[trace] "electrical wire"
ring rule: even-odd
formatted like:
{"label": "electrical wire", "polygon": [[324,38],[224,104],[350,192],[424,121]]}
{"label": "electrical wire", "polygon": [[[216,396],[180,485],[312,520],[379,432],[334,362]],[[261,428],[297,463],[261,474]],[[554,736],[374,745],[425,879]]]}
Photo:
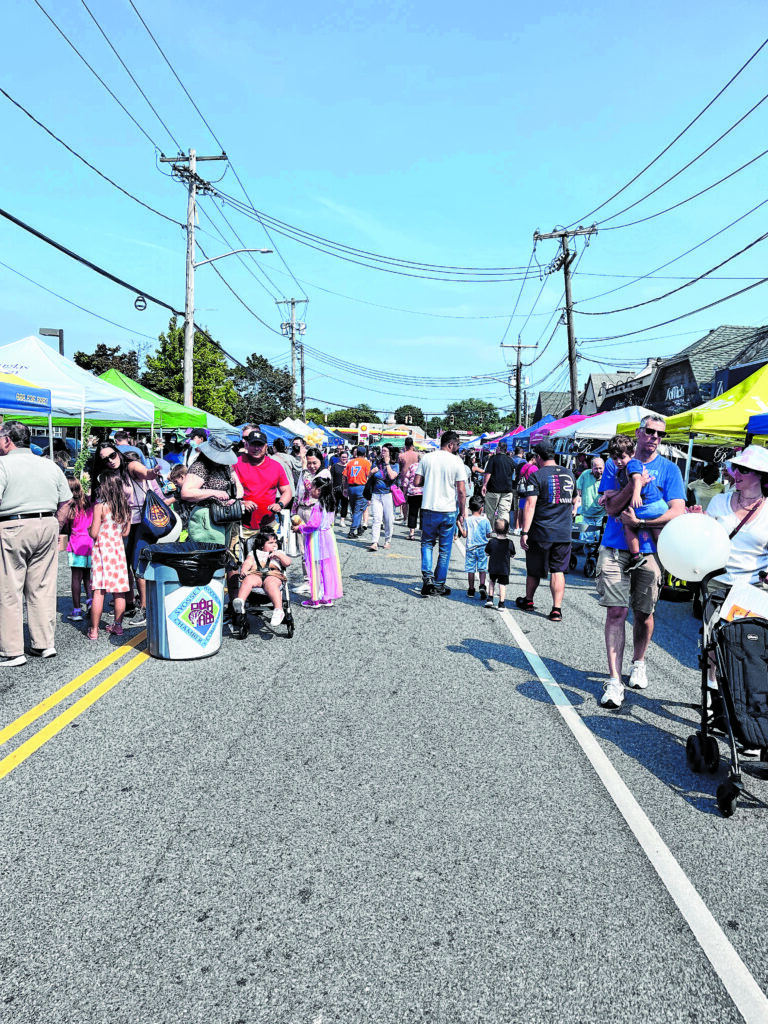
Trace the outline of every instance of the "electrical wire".
{"label": "electrical wire", "polygon": [[85,1],[81,0],[82,5],[114,54],[148,105],[155,116],[178,149],[181,150],[181,146],[176,138],[146,94],[120,55],[103,28]]}
{"label": "electrical wire", "polygon": [[[273,299],[276,300],[278,295],[286,298],[285,294],[278,284],[272,279],[266,269],[253,253],[248,253],[249,261],[258,272],[267,280],[274,290],[273,292],[266,289]],[[212,205],[228,227],[233,232],[234,236],[243,248],[248,248],[245,242],[221,209],[212,201]]]}
{"label": "electrical wire", "polygon": [[[274,301],[276,296],[261,279],[256,274],[249,263],[244,258],[245,254],[237,253],[237,259],[254,280],[270,297]],[[234,250],[235,246],[229,241],[219,227],[215,223],[209,213],[200,204],[198,207],[199,212],[211,226],[220,241],[230,248]],[[238,239],[242,248],[246,247],[242,240]]]}
{"label": "electrical wire", "polygon": [[40,0],[32,0],[62,37],[110,95],[139,130],[156,150],[161,151],[159,146],[120,100],[72,42],[40,2]]}
{"label": "electrical wire", "polygon": [[627,206],[598,223],[601,228],[608,222],[632,209],[649,198],[676,178],[714,148],[723,139],[766,101],[768,94],[765,94],[757,103],[708,146],[672,175],[645,195]]}
{"label": "electrical wire", "polygon": [[[534,258],[536,249],[536,240],[534,243],[526,272],[516,299],[515,305],[511,314],[500,343],[503,346],[510,329],[518,307]],[[530,318],[530,314],[526,320],[526,324]]]}
{"label": "electrical wire", "polygon": [[736,253],[730,256],[714,267],[682,285],[663,294],[636,304],[612,310],[600,311],[584,311],[574,308],[574,312],[584,316],[593,316],[610,315],[630,311],[663,300],[688,288],[706,278],[712,273],[762,242],[768,237],[768,231],[747,245]]}
{"label": "electrical wire", "polygon": [[[268,330],[277,335],[282,337],[282,332],[271,326],[254,311],[228,282],[214,262],[210,263],[210,267],[217,275],[225,286],[243,307],[260,323]],[[208,255],[198,241],[197,245],[206,260]]]}
{"label": "electrical wire", "polygon": [[152,341],[158,341],[155,336],[145,334],[141,332],[135,331],[105,317],[86,307],[80,305],[72,300],[65,297],[19,271],[15,268],[1,261],[0,266],[39,288],[49,294],[81,311],[90,315],[114,327],[116,327],[136,337],[140,337]]}
{"label": "electrical wire", "polygon": [[679,139],[683,137],[694,124],[705,114],[761,52],[768,43],[767,37],[747,60],[693,119],[647,164],[632,178],[616,192],[602,203],[576,221],[567,226],[572,227],[578,223],[583,223],[619,196],[656,163]]}
{"label": "electrical wire", "polygon": [[0,93],[52,138],[97,175],[124,195],[146,209],[167,221],[183,229],[185,226],[171,217],[156,209],[122,187],[97,168],[60,138],[21,104],[16,100],[4,89],[0,86]]}
{"label": "electrical wire", "polygon": [[366,367],[332,356],[304,343],[304,349],[306,353],[326,364],[356,376],[361,375],[382,382],[394,383],[406,387],[433,387],[437,388],[446,387],[469,386],[471,381],[476,381],[478,386],[496,382],[496,375],[489,374],[473,376],[469,378],[465,375],[455,377],[433,378],[415,380],[412,375],[398,374]]}

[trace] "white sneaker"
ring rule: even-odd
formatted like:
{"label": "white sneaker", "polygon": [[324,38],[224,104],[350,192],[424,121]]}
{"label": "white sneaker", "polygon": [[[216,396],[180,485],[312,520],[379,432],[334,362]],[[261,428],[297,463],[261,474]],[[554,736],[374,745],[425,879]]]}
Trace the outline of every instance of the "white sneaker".
{"label": "white sneaker", "polygon": [[304,595],[310,595],[310,588],[308,583],[303,583],[293,588],[293,592],[297,594]]}
{"label": "white sneaker", "polygon": [[232,608],[235,614],[242,615],[245,609],[245,604],[244,600],[238,597],[232,600]]}
{"label": "white sneaker", "polygon": [[645,689],[648,685],[646,670],[646,665],[645,661],[635,661],[633,663],[629,678],[629,686],[638,689]]}
{"label": "white sneaker", "polygon": [[67,620],[75,622],[83,621],[85,617],[82,610],[79,608],[73,608],[72,612],[67,615]]}
{"label": "white sneaker", "polygon": [[14,667],[26,664],[26,657],[23,655],[14,656],[0,655],[0,667]]}
{"label": "white sneaker", "polygon": [[270,622],[270,626],[276,626],[283,622],[285,617],[285,613],[283,609],[275,609],[271,617]]}
{"label": "white sneaker", "polygon": [[619,679],[612,678],[608,680],[604,687],[604,692],[601,698],[600,702],[602,706],[611,709],[617,709],[621,707],[624,699],[624,687]]}

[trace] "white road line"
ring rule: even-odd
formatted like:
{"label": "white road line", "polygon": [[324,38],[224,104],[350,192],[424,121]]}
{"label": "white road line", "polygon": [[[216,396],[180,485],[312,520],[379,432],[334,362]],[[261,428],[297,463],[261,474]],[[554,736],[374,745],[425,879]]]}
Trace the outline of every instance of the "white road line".
{"label": "white road line", "polygon": [[[512,636],[588,759],[645,853],[747,1024],[764,1024],[768,1019],[768,999],[680,866],[604,752],[509,611],[503,609],[500,614]],[[464,545],[457,539],[456,545],[463,553]]]}

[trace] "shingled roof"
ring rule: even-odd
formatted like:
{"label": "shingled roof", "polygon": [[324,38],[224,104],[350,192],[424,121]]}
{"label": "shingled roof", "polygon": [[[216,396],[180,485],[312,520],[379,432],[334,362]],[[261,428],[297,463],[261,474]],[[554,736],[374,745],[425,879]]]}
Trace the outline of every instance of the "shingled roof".
{"label": "shingled roof", "polygon": [[726,367],[759,360],[763,355],[768,362],[768,326],[758,327],[745,327],[725,325],[711,331],[703,337],[664,362],[665,367],[687,358],[699,386],[709,383],[717,370]]}
{"label": "shingled roof", "polygon": [[536,421],[547,415],[553,415],[556,419],[567,415],[571,410],[571,398],[570,391],[562,392],[541,391],[539,392],[535,415]]}

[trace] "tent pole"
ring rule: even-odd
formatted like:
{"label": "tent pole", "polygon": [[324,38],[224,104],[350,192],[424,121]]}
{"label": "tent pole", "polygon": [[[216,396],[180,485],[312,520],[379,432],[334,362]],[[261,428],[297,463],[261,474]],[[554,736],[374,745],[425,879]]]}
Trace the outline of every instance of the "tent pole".
{"label": "tent pole", "polygon": [[684,483],[687,489],[688,486],[692,460],[692,452],[694,441],[692,433],[689,438],[685,469],[684,476]]}
{"label": "tent pole", "polygon": [[49,457],[53,462],[54,458],[53,446],[52,423],[52,410],[48,416],[48,425],[49,447]]}

